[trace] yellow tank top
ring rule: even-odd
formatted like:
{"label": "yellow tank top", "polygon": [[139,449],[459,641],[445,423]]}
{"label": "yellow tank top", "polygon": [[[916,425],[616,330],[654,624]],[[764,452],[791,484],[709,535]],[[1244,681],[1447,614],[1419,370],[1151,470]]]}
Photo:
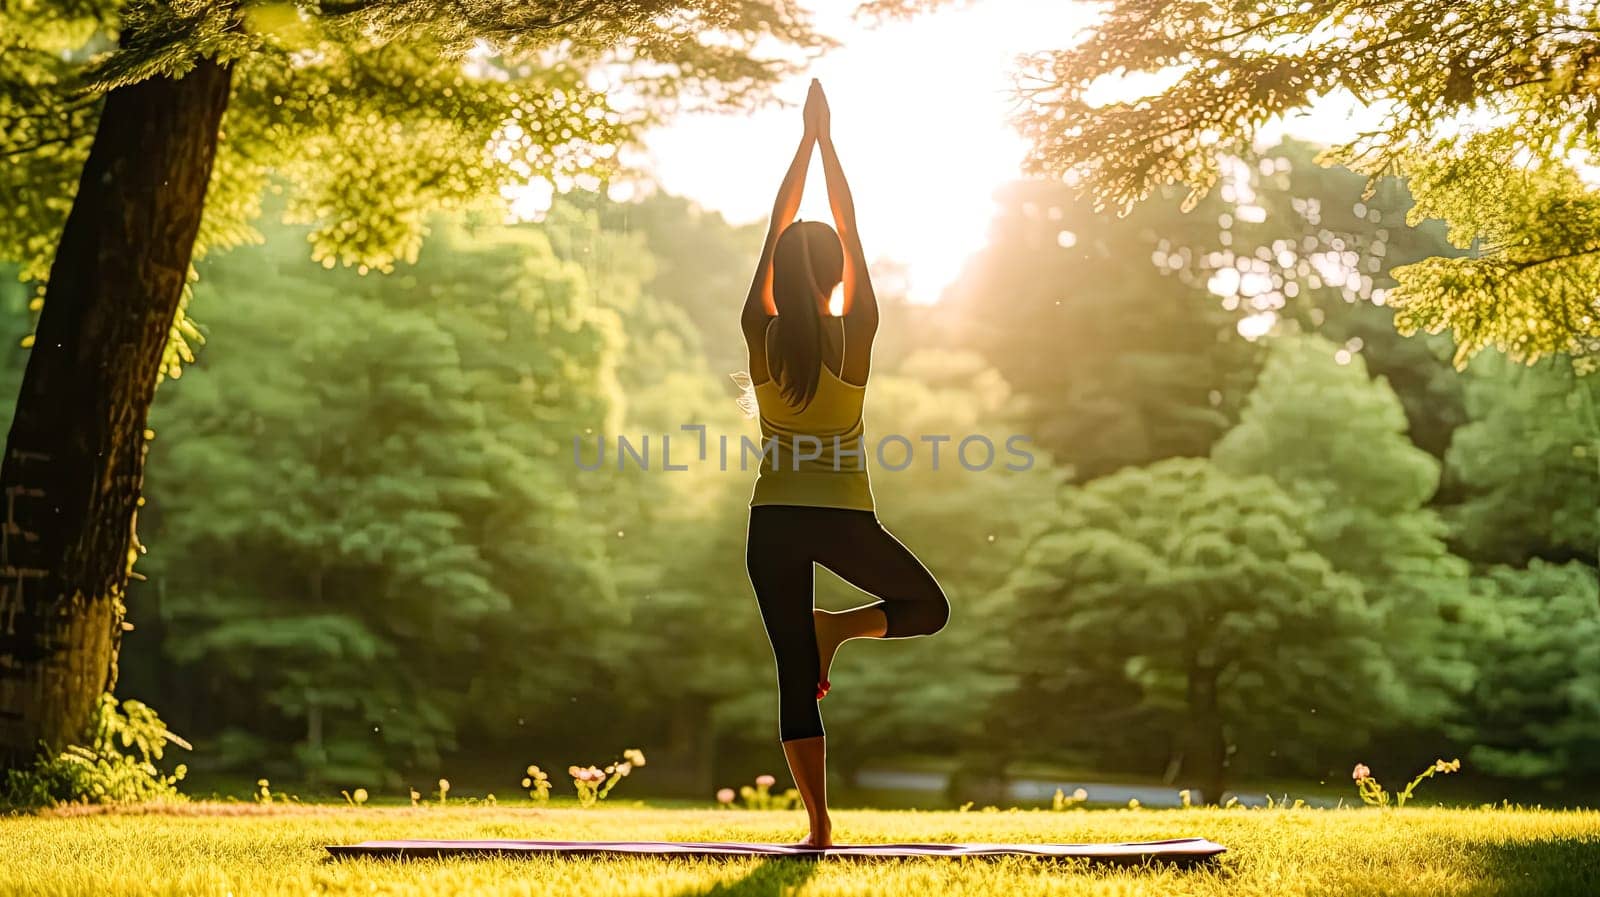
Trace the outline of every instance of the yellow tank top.
{"label": "yellow tank top", "polygon": [[759,411],[763,456],[750,505],[794,505],[874,510],[863,442],[863,405],[866,387],[847,383],[822,363],[816,392],[808,406],[799,410],[785,401],[773,377],[754,387]]}

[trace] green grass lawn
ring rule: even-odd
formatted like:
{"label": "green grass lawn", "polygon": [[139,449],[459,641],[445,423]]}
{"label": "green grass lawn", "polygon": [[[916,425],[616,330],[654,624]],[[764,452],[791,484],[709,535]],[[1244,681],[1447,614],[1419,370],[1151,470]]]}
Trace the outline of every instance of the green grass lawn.
{"label": "green grass lawn", "polygon": [[1065,842],[1143,840],[1202,835],[1231,848],[1219,863],[1197,868],[1122,869],[1014,859],[852,862],[578,859],[329,860],[322,845],[399,838],[515,838],[577,840],[710,840],[791,841],[804,833],[801,813],[647,808],[426,807],[368,808],[199,803],[142,811],[0,817],[0,892],[9,896],[191,894],[242,897],[285,894],[538,895],[609,897],[628,895],[1037,895],[1591,895],[1600,894],[1600,812],[1447,809],[1006,811],[1001,812],[835,811],[836,841]]}

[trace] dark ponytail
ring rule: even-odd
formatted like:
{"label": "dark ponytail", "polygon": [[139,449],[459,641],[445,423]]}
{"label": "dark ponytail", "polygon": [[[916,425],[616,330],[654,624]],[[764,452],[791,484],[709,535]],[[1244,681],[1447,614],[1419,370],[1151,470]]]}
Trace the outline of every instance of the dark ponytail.
{"label": "dark ponytail", "polygon": [[795,221],[780,236],[773,258],[773,295],[778,314],[775,345],[768,357],[768,368],[786,403],[798,408],[807,407],[814,397],[821,376],[822,358],[821,314],[834,285],[842,278],[843,254],[837,234],[825,223],[812,221]]}

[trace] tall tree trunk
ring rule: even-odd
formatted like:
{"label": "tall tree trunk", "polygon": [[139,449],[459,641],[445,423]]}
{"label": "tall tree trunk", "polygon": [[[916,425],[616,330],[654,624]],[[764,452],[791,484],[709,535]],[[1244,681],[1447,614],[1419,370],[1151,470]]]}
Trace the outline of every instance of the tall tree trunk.
{"label": "tall tree trunk", "polygon": [[1187,683],[1188,722],[1182,763],[1184,779],[1189,788],[1200,791],[1201,802],[1219,804],[1226,782],[1227,746],[1217,692],[1218,672],[1215,668],[1195,664],[1190,667]]}
{"label": "tall tree trunk", "polygon": [[113,685],[145,455],[147,414],[190,263],[230,88],[231,67],[203,59],[181,79],[159,77],[110,91],[59,245],[0,471],[0,650],[0,770],[24,765],[45,745],[56,749],[81,737],[101,694]]}

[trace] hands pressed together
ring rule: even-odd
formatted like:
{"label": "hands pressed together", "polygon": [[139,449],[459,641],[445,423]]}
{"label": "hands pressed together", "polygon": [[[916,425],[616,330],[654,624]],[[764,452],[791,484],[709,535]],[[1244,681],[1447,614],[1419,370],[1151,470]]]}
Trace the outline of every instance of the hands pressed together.
{"label": "hands pressed together", "polygon": [[820,82],[813,77],[803,110],[805,135],[814,139],[825,140],[830,137],[830,110]]}

